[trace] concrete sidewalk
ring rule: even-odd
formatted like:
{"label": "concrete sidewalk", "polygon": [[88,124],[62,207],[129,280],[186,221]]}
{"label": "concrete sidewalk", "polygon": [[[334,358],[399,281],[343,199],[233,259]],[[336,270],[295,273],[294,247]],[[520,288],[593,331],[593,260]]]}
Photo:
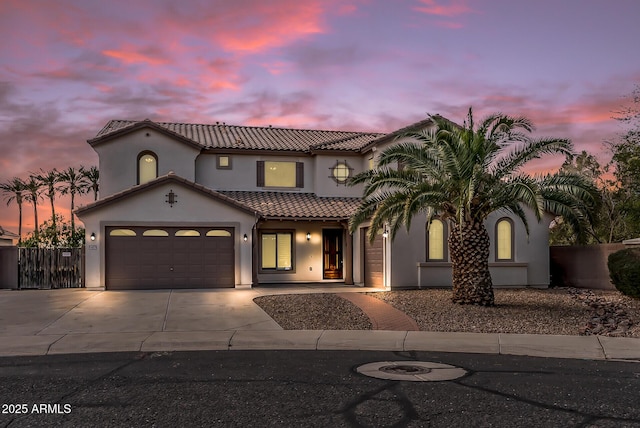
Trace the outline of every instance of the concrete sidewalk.
{"label": "concrete sidewalk", "polygon": [[339,293],[366,291],[358,287],[300,287],[260,288],[238,290],[88,291],[83,289],[0,291],[0,356],[64,354],[72,353],[134,351],[231,350],[270,349],[430,351],[520,355],[563,358],[629,360],[640,360],[640,339],[593,336],[553,336],[516,334],[456,333],[372,330],[366,331],[285,331],[252,301],[259,295],[326,292]]}

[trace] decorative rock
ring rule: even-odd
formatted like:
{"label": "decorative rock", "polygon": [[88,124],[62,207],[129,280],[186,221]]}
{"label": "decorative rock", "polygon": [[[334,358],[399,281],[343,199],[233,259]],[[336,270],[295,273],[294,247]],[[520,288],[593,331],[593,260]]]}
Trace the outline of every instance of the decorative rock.
{"label": "decorative rock", "polygon": [[625,310],[620,307],[620,301],[608,301],[596,295],[590,290],[569,288],[569,293],[576,299],[581,301],[591,309],[591,318],[587,325],[580,329],[580,335],[586,335],[625,336],[633,323],[629,318]]}

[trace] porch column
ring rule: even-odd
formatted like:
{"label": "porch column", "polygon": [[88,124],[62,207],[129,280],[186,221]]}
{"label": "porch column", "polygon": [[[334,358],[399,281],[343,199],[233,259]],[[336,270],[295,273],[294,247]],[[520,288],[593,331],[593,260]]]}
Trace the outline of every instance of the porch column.
{"label": "porch column", "polygon": [[342,222],[345,240],[345,251],[343,268],[344,274],[344,279],[345,285],[354,285],[353,274],[353,235],[349,231],[348,227],[348,223]]}
{"label": "porch column", "polygon": [[259,285],[258,280],[258,240],[257,223],[252,229],[252,238],[251,242],[252,248],[252,253],[251,257],[252,263],[252,287]]}

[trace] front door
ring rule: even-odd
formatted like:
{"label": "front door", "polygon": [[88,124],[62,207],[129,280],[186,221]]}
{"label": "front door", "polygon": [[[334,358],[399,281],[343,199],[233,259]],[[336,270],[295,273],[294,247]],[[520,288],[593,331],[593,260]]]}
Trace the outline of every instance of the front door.
{"label": "front door", "polygon": [[343,260],[342,249],[343,245],[342,241],[343,231],[342,229],[325,229],[323,232],[323,279],[343,279]]}

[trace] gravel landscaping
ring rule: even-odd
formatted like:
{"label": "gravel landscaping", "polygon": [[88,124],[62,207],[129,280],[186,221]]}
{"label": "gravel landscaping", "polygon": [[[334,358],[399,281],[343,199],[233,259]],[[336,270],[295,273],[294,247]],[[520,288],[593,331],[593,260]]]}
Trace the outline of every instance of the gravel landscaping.
{"label": "gravel landscaping", "polygon": [[[592,334],[627,337],[640,337],[640,300],[627,297],[616,291],[584,290],[567,288],[541,290],[535,289],[495,289],[496,307],[484,307],[453,304],[450,300],[450,290],[438,289],[379,292],[366,294],[380,299],[405,313],[414,319],[422,331],[504,333],[587,335]],[[256,303],[286,330],[301,329],[363,330],[372,328],[367,316],[355,305],[333,294],[298,294],[265,296],[254,299]]]}

